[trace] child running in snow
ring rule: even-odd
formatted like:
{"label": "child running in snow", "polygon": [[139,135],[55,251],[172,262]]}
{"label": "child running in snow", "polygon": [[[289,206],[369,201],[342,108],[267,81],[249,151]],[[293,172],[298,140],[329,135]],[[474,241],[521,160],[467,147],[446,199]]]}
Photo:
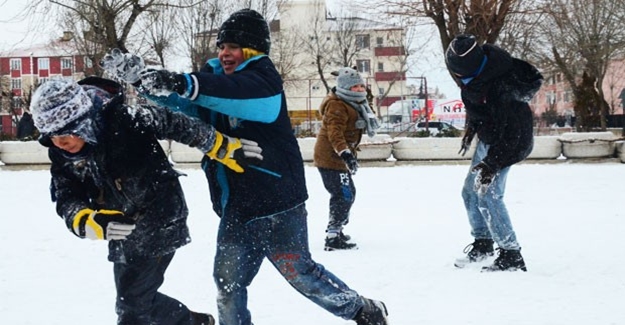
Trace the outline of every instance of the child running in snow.
{"label": "child running in snow", "polygon": [[364,298],[338,278],[312,259],[308,246],[306,201],[308,197],[305,181],[303,160],[288,115],[282,80],[274,65],[268,56],[270,48],[270,32],[266,21],[258,12],[248,9],[243,9],[232,14],[221,26],[217,36],[218,58],[209,60],[201,72],[176,75],[166,70],[144,71],[138,81],[126,63],[111,71],[149,94],[169,94],[161,97],[147,96],[158,103],[201,118],[221,132],[254,140],[263,148],[264,161],[247,169],[242,173],[235,173],[205,158],[202,163],[209,184],[214,211],[221,217],[213,275],[218,291],[219,325],[252,325],[251,314],[247,307],[247,290],[259,270],[264,259],[268,259],[293,288],[312,301],[338,317],[355,321],[360,325],[387,325],[387,309],[382,302]]}
{"label": "child running in snow", "polygon": [[177,249],[191,241],[186,222],[188,210],[178,177],[182,175],[173,169],[157,139],[172,139],[199,149],[212,159],[234,166],[246,159],[262,159],[261,151],[255,142],[229,138],[199,120],[155,106],[130,107],[125,105],[121,85],[109,80],[91,77],[77,82],[66,79],[54,78],[42,84],[33,95],[30,108],[35,124],[41,134],[40,143],[49,148],[52,199],[56,202],[56,209],[72,233],[81,238],[109,241],[109,260],[114,263],[114,276],[117,293],[116,306],[118,325],[214,325],[213,315],[190,311],[184,304],[157,291],[164,280],[164,274]]}

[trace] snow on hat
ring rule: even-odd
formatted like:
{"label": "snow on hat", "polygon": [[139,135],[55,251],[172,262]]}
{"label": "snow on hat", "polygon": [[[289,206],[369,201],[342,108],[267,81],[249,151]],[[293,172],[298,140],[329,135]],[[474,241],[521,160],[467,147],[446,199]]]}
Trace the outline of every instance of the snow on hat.
{"label": "snow on hat", "polygon": [[249,9],[242,9],[232,14],[221,26],[217,36],[217,44],[218,48],[222,43],[235,43],[244,48],[251,48],[267,54],[269,54],[271,44],[269,27],[265,19],[256,11]]}
{"label": "snow on hat", "polygon": [[69,124],[77,120],[89,112],[93,104],[86,91],[75,81],[63,78],[53,78],[40,85],[32,96],[30,108],[36,126],[42,134],[56,133]]}
{"label": "snow on hat", "polygon": [[365,84],[363,79],[357,71],[353,69],[348,67],[344,67],[335,72],[331,73],[337,77],[337,87],[346,90],[350,90],[350,88],[356,85],[362,84],[363,85]]}
{"label": "snow on hat", "polygon": [[482,64],[484,57],[484,53],[481,46],[478,45],[475,36],[468,34],[462,34],[457,36],[452,40],[447,49],[445,55],[445,60],[447,65],[451,72],[461,76],[472,76],[478,72]]}

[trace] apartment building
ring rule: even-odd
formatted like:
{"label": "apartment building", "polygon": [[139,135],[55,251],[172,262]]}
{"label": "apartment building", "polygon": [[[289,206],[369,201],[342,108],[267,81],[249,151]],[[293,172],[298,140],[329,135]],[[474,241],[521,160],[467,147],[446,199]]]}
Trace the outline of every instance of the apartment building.
{"label": "apartment building", "polygon": [[[352,16],[343,17],[339,14],[330,12],[326,5],[326,1],[313,0],[305,1],[289,2],[280,12],[279,34],[272,34],[272,37],[288,37],[284,34],[298,35],[300,39],[310,38],[311,42],[315,41],[312,37],[325,37],[326,43],[338,43],[341,36],[348,29],[356,42],[351,63],[361,74],[373,94],[375,108],[380,116],[387,116],[387,108],[394,102],[406,98],[411,92],[406,83],[406,62],[405,29],[396,25]],[[289,109],[295,125],[298,119],[314,119],[319,117],[318,107],[327,93],[318,72],[314,56],[304,50],[295,52],[294,63],[298,68],[289,75],[289,81],[284,83]],[[335,60],[322,72],[330,87],[335,86],[335,79],[329,72],[339,69],[342,64]],[[320,53],[329,56],[339,56],[341,53]]]}
{"label": "apartment building", "polygon": [[[564,117],[567,122],[575,115],[574,110],[574,94],[569,84],[560,72],[556,71],[543,70],[542,72],[545,78],[543,85],[531,102],[531,106],[536,117],[541,117],[543,113],[551,109],[555,110],[559,116]],[[625,105],[625,59],[614,60],[609,63],[603,83],[602,90],[610,109],[609,115],[616,115],[624,113]]]}

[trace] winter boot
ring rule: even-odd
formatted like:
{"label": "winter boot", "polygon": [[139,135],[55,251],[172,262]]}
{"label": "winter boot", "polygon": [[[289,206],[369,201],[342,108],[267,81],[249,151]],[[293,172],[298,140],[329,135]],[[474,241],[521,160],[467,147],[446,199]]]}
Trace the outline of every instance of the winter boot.
{"label": "winter boot", "polygon": [[209,314],[199,313],[191,311],[191,325],[214,325],[215,321],[213,316]]}
{"label": "winter boot", "polygon": [[364,305],[357,314],[354,319],[358,325],[388,325],[388,319],[387,321],[388,312],[386,307],[383,302],[369,299],[363,297]]}
{"label": "winter boot", "polygon": [[335,234],[330,234],[326,237],[324,250],[328,251],[339,250],[348,250],[357,249],[357,245],[354,243],[348,243],[344,238],[344,237],[339,234],[333,233]]}
{"label": "winter boot", "polygon": [[351,240],[351,236],[346,234],[345,234],[341,231],[340,233],[339,231],[339,236],[343,238],[341,239],[346,242],[347,242]]}
{"label": "winter boot", "polygon": [[474,242],[466,246],[463,252],[467,254],[465,257],[457,259],[454,264],[457,268],[462,268],[471,263],[481,262],[487,258],[494,255],[494,250],[493,245],[494,243],[492,239],[475,239]]}
{"label": "winter boot", "polygon": [[494,261],[492,265],[488,266],[482,268],[482,272],[510,271],[516,271],[520,269],[525,272],[527,271],[523,258],[519,250],[507,250],[498,248],[498,257]]}

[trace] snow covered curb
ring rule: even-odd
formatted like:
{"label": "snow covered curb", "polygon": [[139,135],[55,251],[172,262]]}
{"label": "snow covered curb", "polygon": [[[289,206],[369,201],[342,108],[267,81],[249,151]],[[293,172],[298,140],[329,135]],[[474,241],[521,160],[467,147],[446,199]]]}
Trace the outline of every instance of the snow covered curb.
{"label": "snow covered curb", "polygon": [[618,137],[611,132],[571,132],[562,134],[558,139],[562,144],[562,151],[564,156],[568,158],[598,158],[611,157],[615,155],[615,143]]}
{"label": "snow covered curb", "polygon": [[[399,161],[424,160],[469,160],[475,149],[475,140],[465,156],[458,155],[461,138],[414,138],[402,137],[392,138],[388,135],[382,134],[373,138],[363,137],[358,155],[359,159],[365,161],[385,161],[391,159]],[[592,133],[566,133],[560,136],[535,136],[534,148],[528,159],[556,159],[562,156],[569,159],[582,158],[592,158],[617,157],[625,164],[625,141],[616,141],[620,139],[610,132],[594,132]],[[25,164],[49,164],[47,150],[36,141],[2,141],[0,145],[0,162],[6,165]],[[196,149],[173,141],[161,140],[160,144],[174,163],[199,163],[204,156]],[[316,138],[297,138],[304,161],[309,162],[313,161],[313,154]]]}

